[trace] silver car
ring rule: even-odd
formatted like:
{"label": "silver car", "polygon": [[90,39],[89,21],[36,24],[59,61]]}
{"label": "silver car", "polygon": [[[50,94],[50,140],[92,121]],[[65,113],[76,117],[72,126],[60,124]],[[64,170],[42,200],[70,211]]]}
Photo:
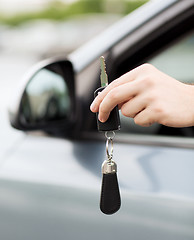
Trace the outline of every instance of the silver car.
{"label": "silver car", "polygon": [[[95,114],[90,112],[89,107],[93,99],[93,93],[100,85],[100,65],[99,58],[102,54],[106,59],[109,82],[135,67],[145,62],[149,62],[161,70],[181,81],[189,83],[194,83],[194,0],[178,1],[174,0],[151,1],[124,18],[82,47],[64,58],[54,57],[37,64],[23,80],[21,87],[18,91],[9,110],[10,121],[13,127],[27,132],[14,147],[13,154],[6,154],[6,162],[1,166],[0,223],[0,240],[49,240],[99,239],[164,240],[194,240],[194,128],[170,128],[158,124],[145,128],[135,125],[133,120],[121,116],[121,131],[116,132],[116,136],[114,140],[114,159],[118,167],[118,177],[122,202],[120,210],[113,215],[107,216],[100,212],[99,205],[101,182],[101,164],[106,159],[105,142],[104,134],[97,131]],[[34,111],[38,106],[43,106],[38,110]],[[56,103],[49,107],[49,102]],[[38,84],[34,84],[38,77]]]}

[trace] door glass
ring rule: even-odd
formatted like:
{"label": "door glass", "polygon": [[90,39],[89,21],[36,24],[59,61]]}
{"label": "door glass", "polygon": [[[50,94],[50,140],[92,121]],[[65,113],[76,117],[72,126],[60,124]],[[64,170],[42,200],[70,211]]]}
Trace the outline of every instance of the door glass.
{"label": "door glass", "polygon": [[155,67],[178,80],[182,82],[190,83],[194,83],[194,32],[193,32],[188,35],[171,46],[166,49],[156,56],[154,58],[150,59],[149,63],[153,64]]}

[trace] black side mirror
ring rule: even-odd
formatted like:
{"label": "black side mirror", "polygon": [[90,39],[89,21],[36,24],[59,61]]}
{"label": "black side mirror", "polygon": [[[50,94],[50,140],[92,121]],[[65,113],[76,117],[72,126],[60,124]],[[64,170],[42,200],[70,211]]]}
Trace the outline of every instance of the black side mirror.
{"label": "black side mirror", "polygon": [[29,74],[25,78],[20,90],[17,92],[17,96],[13,103],[9,109],[9,116],[11,124],[14,128],[26,131],[27,130],[44,130],[48,131],[57,130],[57,131],[62,130],[70,130],[73,126],[75,122],[75,98],[74,75],[72,64],[67,60],[54,60],[49,59],[42,62],[36,65]]}

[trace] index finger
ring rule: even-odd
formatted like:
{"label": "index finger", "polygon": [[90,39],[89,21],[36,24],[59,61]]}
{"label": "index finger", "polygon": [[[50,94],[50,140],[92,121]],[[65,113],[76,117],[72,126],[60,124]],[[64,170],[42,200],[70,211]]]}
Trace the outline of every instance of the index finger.
{"label": "index finger", "polygon": [[90,110],[93,112],[98,112],[100,103],[101,103],[105,96],[114,88],[133,80],[132,75],[132,73],[131,73],[133,70],[132,71],[125,74],[120,77],[112,82],[95,98],[90,107]]}
{"label": "index finger", "polygon": [[141,85],[140,87],[137,81],[134,82],[129,82],[125,84],[120,85],[111,90],[104,98],[100,104],[99,109],[99,116],[98,114],[99,119],[101,122],[105,122],[108,118],[110,113],[115,106],[131,100],[132,98],[142,91]]}

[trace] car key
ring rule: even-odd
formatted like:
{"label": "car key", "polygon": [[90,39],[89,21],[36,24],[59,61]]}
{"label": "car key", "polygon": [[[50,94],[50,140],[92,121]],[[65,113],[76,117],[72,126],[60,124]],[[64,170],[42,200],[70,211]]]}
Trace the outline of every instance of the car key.
{"label": "car key", "polygon": [[[119,187],[117,177],[117,167],[116,163],[112,160],[113,156],[113,139],[115,135],[114,130],[120,130],[120,121],[118,109],[117,105],[111,112],[109,117],[107,121],[103,123],[98,120],[98,112],[96,115],[97,121],[98,131],[105,131],[106,143],[106,148],[107,160],[104,161],[102,165],[102,184],[101,188],[100,207],[101,211],[105,214],[112,214],[118,211],[120,207],[121,203]],[[106,69],[104,57],[102,56],[100,57],[101,69],[101,87],[96,90],[94,94],[95,98],[108,84],[108,78],[106,73]],[[109,144],[111,144],[111,152],[109,155]],[[110,132],[112,132],[112,136],[110,136]]]}
{"label": "car key", "polygon": [[[110,115],[106,122],[103,123],[99,121],[98,117],[98,113],[96,113],[97,123],[98,131],[110,131],[119,130],[120,128],[120,121],[118,107],[117,105],[110,113]],[[99,93],[105,89],[108,84],[108,78],[106,73],[106,69],[104,57],[102,56],[100,57],[101,69],[101,77],[100,75],[101,83],[101,87],[97,89],[94,93],[94,97],[96,97]]]}

